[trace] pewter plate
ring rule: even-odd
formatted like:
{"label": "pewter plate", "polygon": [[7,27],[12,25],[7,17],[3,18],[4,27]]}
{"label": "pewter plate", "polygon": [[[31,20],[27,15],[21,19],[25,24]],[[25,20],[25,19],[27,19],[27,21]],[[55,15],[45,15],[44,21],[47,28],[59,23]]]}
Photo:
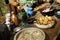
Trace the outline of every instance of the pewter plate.
{"label": "pewter plate", "polygon": [[14,40],[45,40],[45,34],[41,29],[35,28],[25,28],[19,32],[14,36]]}

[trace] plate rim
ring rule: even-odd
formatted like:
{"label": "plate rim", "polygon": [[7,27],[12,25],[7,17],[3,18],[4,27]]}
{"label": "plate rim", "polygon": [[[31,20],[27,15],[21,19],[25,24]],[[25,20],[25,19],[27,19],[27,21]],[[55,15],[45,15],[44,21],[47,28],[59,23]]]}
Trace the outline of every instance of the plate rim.
{"label": "plate rim", "polygon": [[[53,27],[53,26],[55,23],[55,21],[52,21],[52,23],[47,25],[41,25],[36,22],[34,24],[36,27],[44,29]],[[42,27],[43,26],[45,27]],[[47,27],[46,28],[46,26],[47,26]]]}

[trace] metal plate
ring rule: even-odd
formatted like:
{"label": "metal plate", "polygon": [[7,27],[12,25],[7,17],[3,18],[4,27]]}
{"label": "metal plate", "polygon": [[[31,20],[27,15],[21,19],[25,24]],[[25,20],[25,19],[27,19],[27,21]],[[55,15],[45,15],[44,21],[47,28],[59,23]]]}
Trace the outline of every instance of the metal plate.
{"label": "metal plate", "polygon": [[[24,29],[19,32],[14,36],[14,40],[21,40],[21,39],[18,38],[22,36],[24,37],[24,36],[25,35],[27,36],[25,36],[26,38],[28,40],[45,40],[45,34],[41,29],[35,28],[26,28]],[[28,34],[23,34],[25,33],[23,32],[27,33],[28,33]],[[22,40],[26,40],[24,38]],[[28,38],[28,36],[29,36],[29,37]]]}

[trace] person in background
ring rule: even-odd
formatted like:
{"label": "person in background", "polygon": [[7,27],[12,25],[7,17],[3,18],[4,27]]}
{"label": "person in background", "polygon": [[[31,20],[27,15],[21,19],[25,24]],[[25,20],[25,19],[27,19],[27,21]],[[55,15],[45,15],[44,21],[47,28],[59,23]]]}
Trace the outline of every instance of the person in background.
{"label": "person in background", "polygon": [[5,24],[0,24],[0,40],[10,40],[11,34],[10,36],[10,32]]}

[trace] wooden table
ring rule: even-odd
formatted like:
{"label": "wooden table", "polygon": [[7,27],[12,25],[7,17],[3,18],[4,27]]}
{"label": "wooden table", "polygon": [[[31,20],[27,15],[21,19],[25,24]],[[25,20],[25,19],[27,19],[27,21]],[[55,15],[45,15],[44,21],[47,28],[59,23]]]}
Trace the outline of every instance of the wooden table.
{"label": "wooden table", "polygon": [[47,29],[41,29],[45,32],[46,36],[46,39],[44,40],[56,40],[57,35],[59,34],[60,28],[60,19],[57,19],[57,23],[51,28]]}
{"label": "wooden table", "polygon": [[[56,19],[56,21],[55,25],[51,28],[45,29],[41,29],[45,32],[46,36],[46,39],[44,40],[56,40],[57,37],[60,32],[60,18],[59,20],[56,16],[52,16]],[[37,15],[38,15],[38,14],[37,13]],[[40,15],[41,17],[41,14]]]}
{"label": "wooden table", "polygon": [[[59,33],[60,33],[60,19],[55,16],[53,16],[56,19],[56,22],[55,25],[52,28],[48,28],[48,29],[42,29],[45,33],[46,34],[46,39],[45,40],[56,40],[56,39]],[[39,15],[39,14],[36,14],[36,16]],[[40,14],[41,17],[41,14]],[[37,17],[36,18],[37,18]]]}
{"label": "wooden table", "polygon": [[[57,37],[60,32],[59,33],[60,29],[60,19],[57,19],[56,23],[52,28],[42,29],[40,29],[44,31],[46,35],[46,39],[44,40],[56,40]],[[31,25],[28,27],[37,27],[35,25]],[[29,26],[25,27],[26,28]]]}
{"label": "wooden table", "polygon": [[[44,40],[56,40],[56,38],[60,32],[59,33],[60,29],[60,19],[58,19],[58,18],[54,16],[54,17],[56,20],[56,21],[55,25],[51,28],[45,29],[41,29],[45,32],[46,36],[46,39]],[[36,27],[34,24],[32,27]],[[38,15],[37,13],[35,17],[38,18],[36,16]],[[41,17],[41,14],[40,15]],[[31,25],[30,26],[31,28]]]}

